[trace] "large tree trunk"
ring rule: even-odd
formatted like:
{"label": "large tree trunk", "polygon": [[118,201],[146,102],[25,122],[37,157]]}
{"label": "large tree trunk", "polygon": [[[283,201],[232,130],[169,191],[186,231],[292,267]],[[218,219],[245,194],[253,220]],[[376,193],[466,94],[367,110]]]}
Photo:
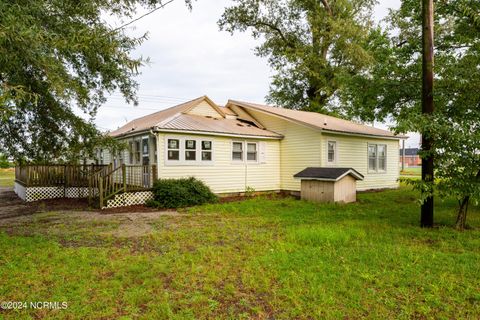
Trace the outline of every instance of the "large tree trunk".
{"label": "large tree trunk", "polygon": [[464,231],[466,224],[466,220],[468,208],[469,200],[470,200],[470,196],[466,196],[460,201],[459,205],[459,209],[457,215],[456,225],[456,229]]}
{"label": "large tree trunk", "polygon": [[[432,114],[434,110],[433,91],[433,75],[434,51],[433,36],[434,32],[433,11],[433,0],[422,0],[423,30],[422,34],[423,42],[423,65],[422,69],[423,73],[422,98],[422,114],[427,115]],[[421,207],[421,227],[433,227],[434,219],[434,202],[433,195],[429,195],[423,203]],[[422,181],[429,183],[434,183],[434,170],[433,155],[430,154],[422,159]],[[430,152],[432,148],[432,136],[427,132],[422,133],[422,150]]]}

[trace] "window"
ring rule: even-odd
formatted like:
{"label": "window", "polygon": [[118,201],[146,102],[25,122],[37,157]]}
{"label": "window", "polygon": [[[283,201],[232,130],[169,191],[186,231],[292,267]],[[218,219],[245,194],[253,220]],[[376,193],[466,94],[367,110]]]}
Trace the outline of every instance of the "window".
{"label": "window", "polygon": [[185,160],[188,161],[195,161],[196,159],[196,141],[194,140],[185,140]]}
{"label": "window", "polygon": [[167,137],[166,143],[167,161],[171,161],[171,164],[184,165],[189,165],[208,164],[213,162],[213,142],[210,140],[204,140],[191,137],[178,137],[173,138]]}
{"label": "window", "polygon": [[247,143],[247,161],[257,161],[257,143]]}
{"label": "window", "polygon": [[201,160],[204,161],[211,161],[212,159],[212,145],[211,141],[202,141],[201,144],[202,142]]}
{"label": "window", "polygon": [[140,156],[141,148],[141,144],[139,140],[136,140],[135,143],[135,161],[136,163],[140,163]]}
{"label": "window", "polygon": [[371,172],[382,172],[386,171],[386,145],[378,144],[369,144],[368,147],[368,171]]}
{"label": "window", "polygon": [[153,136],[151,138],[151,143],[153,147],[154,155],[154,164],[157,164],[157,147],[156,138],[157,137]]}
{"label": "window", "polygon": [[130,143],[129,141],[129,162],[130,164],[134,164],[134,148],[132,140]]}
{"label": "window", "polygon": [[381,171],[386,171],[386,145],[379,145],[377,146],[378,160],[378,170]]}
{"label": "window", "polygon": [[243,143],[241,142],[233,142],[232,147],[232,160],[237,161],[243,161]]}
{"label": "window", "polygon": [[123,151],[119,151],[118,158],[119,156],[119,161],[120,165],[123,165],[124,163],[123,155]]}
{"label": "window", "polygon": [[149,144],[149,139],[148,137],[144,137],[143,139],[142,137],[142,165],[149,165],[150,161]]}
{"label": "window", "polygon": [[180,160],[179,156],[180,154],[179,147],[180,149],[180,144],[178,139],[168,139],[168,155],[167,159],[170,160]]}
{"label": "window", "polygon": [[336,142],[334,141],[328,141],[327,144],[327,162],[330,164],[332,164],[336,163]]}

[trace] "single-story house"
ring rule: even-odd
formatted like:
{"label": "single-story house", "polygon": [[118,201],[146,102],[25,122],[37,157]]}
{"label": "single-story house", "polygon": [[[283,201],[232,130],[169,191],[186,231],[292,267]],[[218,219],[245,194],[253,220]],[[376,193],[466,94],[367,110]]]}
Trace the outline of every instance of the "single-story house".
{"label": "single-story house", "polygon": [[176,178],[192,176],[202,180],[217,194],[227,194],[243,192],[252,188],[256,191],[286,191],[299,194],[301,182],[293,176],[307,167],[333,167],[352,168],[365,177],[357,185],[357,190],[398,187],[399,142],[402,138],[389,131],[317,113],[298,111],[252,103],[231,100],[224,106],[219,106],[206,96],[193,100],[134,120],[114,131],[110,135],[127,143],[129,149],[111,156],[106,150],[101,150],[98,158],[101,164],[140,164],[147,165],[156,164],[157,178]]}

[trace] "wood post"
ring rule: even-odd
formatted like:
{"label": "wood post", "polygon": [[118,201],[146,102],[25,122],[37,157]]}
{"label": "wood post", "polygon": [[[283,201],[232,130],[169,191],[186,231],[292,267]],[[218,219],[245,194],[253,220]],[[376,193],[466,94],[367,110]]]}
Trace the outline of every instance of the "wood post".
{"label": "wood post", "polygon": [[99,182],[99,195],[100,209],[102,209],[103,205],[104,198],[103,193],[103,178],[100,177]]}
{"label": "wood post", "polygon": [[126,172],[126,165],[124,164],[122,164],[122,172],[123,188],[125,193],[127,190],[127,181],[126,177],[127,179]]}

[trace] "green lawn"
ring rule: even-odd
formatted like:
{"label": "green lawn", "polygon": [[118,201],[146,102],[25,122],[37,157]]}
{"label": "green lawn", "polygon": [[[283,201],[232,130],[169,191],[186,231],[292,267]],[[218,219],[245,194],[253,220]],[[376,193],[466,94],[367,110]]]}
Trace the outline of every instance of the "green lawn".
{"label": "green lawn", "polygon": [[123,238],[117,236],[127,223],[138,228],[140,220],[126,221],[66,218],[64,213],[41,213],[12,224],[0,226],[0,298],[5,301],[66,301],[69,307],[64,310],[42,310],[0,311],[0,316],[9,319],[25,318],[102,319],[252,319],[476,319],[480,318],[480,209],[472,206],[469,220],[472,230],[458,232],[451,229],[455,201],[438,202],[436,219],[440,226],[430,231],[418,228],[419,214],[413,191],[405,187],[400,190],[361,194],[358,203],[346,205],[323,205],[290,199],[269,200],[257,198],[248,201],[199,207],[188,210],[186,215],[164,216],[148,221],[149,232],[139,237]]}
{"label": "green lawn", "polygon": [[400,171],[400,175],[403,176],[407,177],[412,176],[416,176],[420,177],[421,175],[421,167],[414,167],[408,168],[408,167],[404,169],[406,170],[401,171],[403,170]]}
{"label": "green lawn", "polygon": [[13,187],[14,184],[15,174],[14,168],[10,168],[12,169],[0,169],[0,187]]}

